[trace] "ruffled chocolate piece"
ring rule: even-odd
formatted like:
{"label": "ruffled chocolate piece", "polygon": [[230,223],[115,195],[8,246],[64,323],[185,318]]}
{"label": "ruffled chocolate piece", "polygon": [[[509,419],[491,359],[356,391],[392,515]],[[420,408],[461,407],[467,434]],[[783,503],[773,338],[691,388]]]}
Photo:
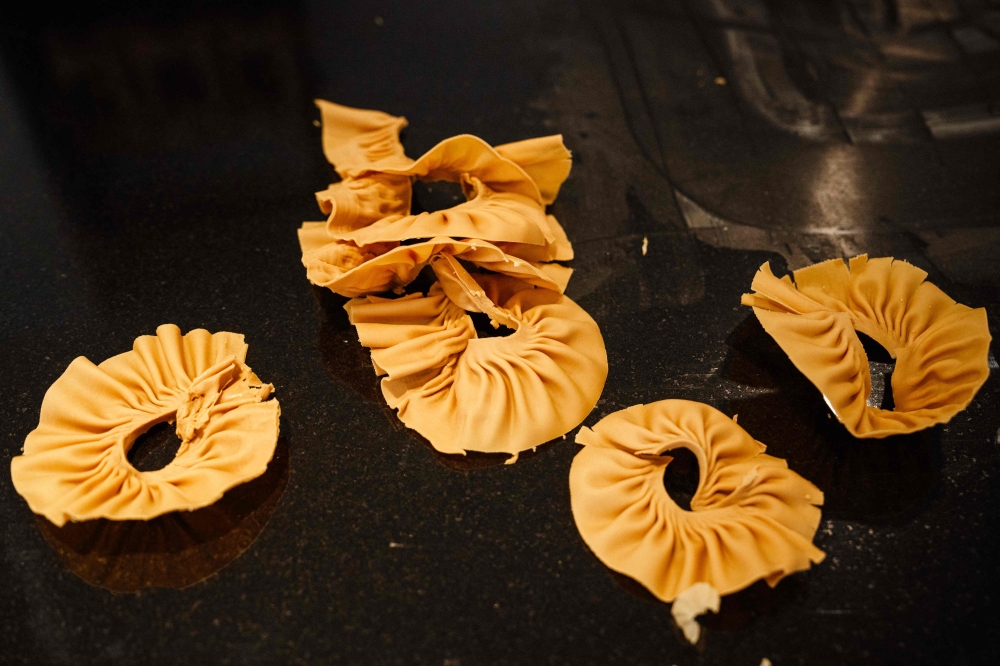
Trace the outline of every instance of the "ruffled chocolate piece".
{"label": "ruffled chocolate piece", "polygon": [[[607,567],[636,579],[662,601],[669,602],[698,583],[706,583],[723,595],[740,590],[763,578],[773,587],[783,577],[822,561],[824,554],[811,543],[820,521],[823,493],[787,467],[786,461],[763,454],[765,447],[722,413],[706,405],[682,400],[666,400],[646,405],[637,405],[605,417],[592,429],[583,427],[575,440],[585,446],[574,459],[570,474],[571,505],[575,521],[585,542]],[[690,449],[699,463],[700,481],[688,511],[679,507],[664,488],[663,473],[672,459],[667,453],[678,448]]]}
{"label": "ruffled chocolate piece", "polygon": [[518,243],[532,246],[555,247],[557,238],[550,228],[543,206],[522,194],[495,191],[476,179],[473,183],[472,195],[468,201],[447,209],[415,215],[390,215],[362,227],[344,230],[342,221],[332,216],[327,226],[327,232],[333,240],[348,241],[359,246],[388,241],[401,241],[430,238],[443,235],[457,238],[486,239],[491,241]]}
{"label": "ruffled chocolate piece", "polygon": [[[821,391],[833,413],[856,438],[878,438],[908,433],[946,422],[969,404],[988,376],[989,333],[985,309],[973,309],[957,303],[928,281],[924,271],[905,262],[888,258],[870,259],[865,254],[850,260],[849,266],[839,259],[823,262],[794,272],[795,283],[787,276],[777,279],[766,262],[753,278],[753,294],[744,295],[742,304],[752,306],[764,329],[773,337],[800,371]],[[866,405],[872,388],[867,358],[856,332],[864,333],[883,346],[896,361],[891,380],[894,410],[886,410]]]}
{"label": "ruffled chocolate piece", "polygon": [[314,100],[321,113],[322,123],[322,143],[324,154],[343,179],[353,178],[363,175],[374,164],[406,169],[412,162],[406,155],[398,138],[400,131],[409,124],[405,118],[392,116],[380,111],[357,109],[336,104],[323,100]]}
{"label": "ruffled chocolate piece", "polygon": [[[245,363],[247,346],[242,335],[223,332],[212,334],[199,328],[183,336],[175,325],[162,325],[155,336],[140,336],[132,350],[95,365],[84,357],[76,358],[46,393],[42,403],[39,426],[27,436],[22,455],[11,460],[12,483],[33,510],[56,525],[98,518],[117,520],[146,520],[173,511],[198,509],[216,502],[227,490],[263,474],[275,450],[279,425],[279,402],[267,399],[274,387],[261,382]],[[153,425],[165,421],[174,422],[181,445],[174,460],[161,470],[140,473],[127,462],[127,454],[135,439]]]}
{"label": "ruffled chocolate piece", "polygon": [[406,286],[415,279],[422,269],[436,258],[445,255],[466,261],[485,269],[519,278],[531,285],[563,291],[573,270],[557,264],[533,262],[509,255],[493,244],[479,240],[455,240],[445,237],[434,238],[428,241],[411,245],[388,243],[359,248],[349,244],[332,244],[325,242],[325,233],[320,222],[310,226],[307,222],[299,231],[300,243],[303,249],[303,259],[310,281],[347,297],[354,297],[382,292]]}
{"label": "ruffled chocolate piece", "polygon": [[[549,136],[493,147],[475,136],[461,135],[446,139],[415,161],[406,157],[397,136],[406,123],[405,119],[374,111],[355,109],[317,100],[323,115],[323,149],[343,180],[316,194],[321,210],[328,215],[323,234],[315,223],[305,223],[300,231],[304,265],[313,266],[319,247],[328,264],[380,254],[388,244],[441,237],[484,240],[502,245],[505,253],[536,262],[563,261],[573,259],[572,247],[557,220],[545,212],[545,206],[554,200],[571,167],[571,157],[560,136]],[[411,215],[412,180],[461,182],[467,201],[448,209]]]}
{"label": "ruffled chocolate piece", "polygon": [[[407,426],[423,434],[439,452],[479,451],[516,454],[565,434],[590,412],[600,394],[608,371],[604,343],[594,320],[563,294],[572,270],[554,262],[573,259],[572,247],[559,222],[544,210],[554,200],[571,167],[571,156],[559,136],[544,137],[493,147],[475,136],[459,135],[440,142],[415,161],[405,157],[397,137],[406,120],[317,101],[323,112],[324,151],[344,180],[316,195],[328,221],[303,224],[298,235],[309,281],[355,299],[346,305],[363,345],[370,347],[386,400]],[[468,201],[447,209],[414,215],[409,212],[413,180],[459,182]],[[429,292],[389,300],[373,295],[391,290],[399,293],[429,265],[439,280]],[[485,312],[495,324],[515,329],[511,336],[480,339],[467,312]]]}
{"label": "ruffled chocolate piece", "polygon": [[[441,279],[426,295],[413,294],[395,300],[370,296],[353,300],[345,306],[364,346],[370,347],[377,374],[383,375],[382,392],[391,407],[398,409],[399,420],[428,439],[437,451],[458,455],[468,451],[516,454],[561,436],[580,423],[593,408],[602,391],[607,372],[607,356],[599,328],[584,310],[556,290],[534,288],[522,281],[495,275],[453,276],[461,267],[442,259],[443,267],[434,266]],[[513,335],[480,339],[466,310],[487,312],[495,321],[515,329]],[[448,291],[464,291],[461,307]]]}

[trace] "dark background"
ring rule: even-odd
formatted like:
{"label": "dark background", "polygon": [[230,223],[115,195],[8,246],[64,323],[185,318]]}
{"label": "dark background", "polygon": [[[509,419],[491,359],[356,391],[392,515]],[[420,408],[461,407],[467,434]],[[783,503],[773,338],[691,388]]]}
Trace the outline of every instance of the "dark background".
{"label": "dark background", "polygon": [[[77,355],[103,361],[162,323],[245,333],[253,370],[275,386],[282,408],[282,439],[270,473],[211,510],[127,528],[103,523],[55,529],[33,515],[0,474],[0,663],[35,664],[712,664],[997,663],[999,387],[994,373],[970,407],[946,425],[907,437],[861,442],[848,436],[739,300],[764,260],[778,272],[860,252],[908,259],[959,302],[987,308],[994,337],[1000,312],[1000,3],[983,0],[688,0],[620,3],[510,0],[503,2],[395,2],[173,3],[166,9],[94,2],[68,11],[33,2],[0,13],[0,437],[5,462],[18,453],[48,387]],[[701,399],[729,414],[827,494],[817,541],[828,560],[769,589],[761,584],[725,599],[697,648],[680,641],[666,606],[605,568],[585,547],[572,522],[567,483],[574,433],[509,467],[490,457],[444,458],[403,428],[384,405],[368,358],[341,311],[343,300],[308,285],[294,232],[302,220],[322,219],[311,194],[329,184],[312,97],[407,116],[404,144],[412,157],[453,133],[472,132],[495,144],[559,131],[574,154],[574,169],[553,208],[577,249],[569,292],[603,328],[611,366],[606,390],[588,423],[625,406],[667,398]],[[150,435],[136,455],[170,460],[169,430]],[[219,569],[194,586],[113,593],[104,588],[183,584]],[[669,474],[675,494],[690,489],[690,474]],[[433,189],[420,188],[417,205],[440,207]]]}

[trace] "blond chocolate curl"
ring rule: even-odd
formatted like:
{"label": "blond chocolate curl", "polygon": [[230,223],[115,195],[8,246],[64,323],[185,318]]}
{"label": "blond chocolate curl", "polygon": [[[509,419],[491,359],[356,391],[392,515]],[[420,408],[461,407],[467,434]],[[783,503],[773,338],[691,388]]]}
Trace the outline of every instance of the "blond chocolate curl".
{"label": "blond chocolate curl", "polygon": [[[744,295],[742,304],[752,306],[764,329],[771,335],[800,371],[820,390],[835,415],[856,438],[878,438],[908,433],[946,422],[969,404],[988,376],[989,333],[985,309],[972,309],[956,302],[926,280],[926,271],[890,257],[871,259],[863,255],[851,259],[848,267],[842,260],[829,260],[794,272],[794,284],[789,277],[775,278],[766,262],[756,274],[752,284],[753,294]],[[896,361],[891,381],[894,411],[866,405],[872,388],[868,360],[856,332],[864,333],[883,346]]]}
{"label": "blond chocolate curl", "polygon": [[[183,336],[175,325],[162,325],[155,336],[140,336],[132,350],[95,365],[83,357],[75,359],[44,395],[38,427],[27,436],[22,455],[11,460],[11,474],[15,489],[28,503],[31,509],[56,525],[98,518],[117,520],[146,520],[173,511],[197,509],[214,503],[229,489],[263,474],[275,451],[279,424],[279,402],[267,399],[274,387],[262,383],[245,363],[247,346],[242,335],[223,332],[212,334],[199,328]],[[126,456],[135,439],[153,425],[164,421],[175,422],[181,445],[173,462],[154,472],[139,472],[128,463]]]}
{"label": "blond chocolate curl", "polygon": [[[350,224],[332,214],[327,229],[333,239],[348,241],[360,246],[390,240],[399,241],[445,235],[457,238],[474,238],[531,245],[552,246],[553,259],[567,259],[558,223],[546,216],[544,206],[551,202],[528,172],[499,152],[477,137],[461,135],[444,140],[406,168],[379,168],[376,175],[374,163],[366,176],[365,181],[406,177],[430,181],[452,181],[461,183],[468,201],[448,209],[416,215],[393,214],[386,208],[386,215],[363,227]],[[530,161],[530,167],[549,187],[552,198],[569,171],[570,155],[558,137],[544,137],[520,142],[513,154]],[[398,203],[391,211],[408,210],[410,195],[395,193]],[[382,196],[393,196],[392,188],[381,184]]]}
{"label": "blond chocolate curl", "polygon": [[[354,299],[345,306],[364,346],[368,346],[387,401],[403,423],[425,436],[438,451],[454,454],[476,451],[516,455],[567,433],[595,406],[607,375],[607,356],[598,327],[582,309],[562,294],[573,271],[555,262],[572,259],[573,249],[560,223],[544,209],[554,200],[571,167],[571,156],[559,136],[542,137],[494,147],[471,135],[446,138],[416,160],[406,158],[397,137],[404,119],[317,101],[323,112],[324,151],[344,179],[316,195],[328,221],[303,224],[298,234],[309,281]],[[410,214],[413,180],[460,182],[467,201],[445,210]],[[428,293],[386,300],[373,295],[391,290],[399,294],[428,265],[438,278]],[[494,324],[515,330],[511,336],[480,339],[467,312],[485,312]]]}
{"label": "blond chocolate curl", "polygon": [[406,157],[402,146],[398,139],[399,132],[408,124],[406,119],[377,111],[357,109],[317,99],[315,103],[321,112],[322,124],[322,142],[324,153],[330,163],[334,165],[339,175],[345,179],[362,175],[375,164],[406,169],[413,161]]}
{"label": "blond chocolate curl", "polygon": [[[581,536],[598,558],[612,569],[636,579],[662,601],[670,602],[697,583],[707,583],[722,596],[742,589],[763,578],[773,587],[782,578],[822,561],[824,554],[811,543],[820,521],[823,492],[788,468],[784,460],[763,454],[764,447],[724,414],[704,404],[680,400],[666,400],[646,405],[637,405],[605,417],[593,429],[581,428],[576,442],[585,446],[573,460],[570,474],[571,508]],[[699,463],[700,483],[687,511],[679,507],[666,491],[662,477],[672,458],[667,453],[678,448],[690,449]]]}
{"label": "blond chocolate curl", "polygon": [[[443,277],[426,295],[412,294],[394,301],[371,296],[350,301],[346,307],[364,345],[372,349],[372,358],[378,374],[383,375],[382,392],[391,407],[398,409],[399,420],[428,439],[437,451],[459,455],[467,451],[516,454],[561,436],[581,422],[597,402],[607,375],[607,356],[599,328],[584,310],[556,290],[532,288],[522,281],[493,275],[447,277],[454,265],[434,269]],[[507,337],[479,338],[466,309],[487,312],[495,321],[517,329]],[[465,303],[461,308],[445,291],[464,290]]]}
{"label": "blond chocolate curl", "polygon": [[326,243],[336,239],[336,235],[350,233],[384,219],[398,219],[409,214],[412,190],[410,179],[405,177],[373,176],[345,180],[332,184],[325,190],[316,193],[317,202],[321,211],[328,216],[325,226],[328,236]]}
{"label": "blond chocolate curl", "polygon": [[306,224],[298,232],[308,276],[312,283],[348,297],[379,293],[407,285],[414,280],[424,267],[440,256],[448,256],[467,261],[485,269],[519,278],[531,285],[563,291],[573,270],[560,265],[533,262],[509,255],[493,244],[482,240],[459,241],[446,237],[437,237],[421,243],[403,246],[393,243],[370,245],[359,248],[350,244],[330,244],[323,241],[322,223]]}
{"label": "blond chocolate curl", "polygon": [[421,239],[444,235],[456,238],[487,239],[497,242],[507,242],[555,248],[557,238],[550,228],[543,206],[529,198],[516,193],[497,192],[475,179],[469,200],[451,208],[417,215],[388,215],[365,226],[344,230],[334,229],[332,222],[328,222],[327,230],[333,240],[352,242],[360,246],[381,242]]}
{"label": "blond chocolate curl", "polygon": [[[415,161],[406,157],[397,135],[407,121],[376,111],[355,109],[317,100],[323,119],[323,150],[343,180],[316,194],[320,208],[328,217],[324,226],[306,222],[300,231],[303,259],[313,283],[332,288],[328,276],[317,278],[317,262],[342,268],[355,266],[401,242],[442,237],[491,241],[499,245],[506,254],[538,263],[573,259],[572,247],[557,220],[545,212],[545,206],[554,200],[571,167],[571,157],[560,136],[544,137],[493,147],[475,136],[461,135],[444,140]],[[467,201],[448,209],[411,215],[412,180],[461,182]]]}

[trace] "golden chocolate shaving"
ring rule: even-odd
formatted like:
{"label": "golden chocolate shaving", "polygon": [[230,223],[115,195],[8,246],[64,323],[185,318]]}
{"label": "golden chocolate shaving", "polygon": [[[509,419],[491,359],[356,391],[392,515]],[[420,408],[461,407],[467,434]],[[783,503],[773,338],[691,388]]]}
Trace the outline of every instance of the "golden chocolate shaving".
{"label": "golden chocolate shaving", "polygon": [[[777,279],[766,262],[753,278],[753,294],[744,295],[742,304],[752,306],[764,329],[771,335],[800,371],[821,391],[833,413],[856,438],[878,438],[917,431],[949,420],[968,405],[987,378],[990,337],[985,309],[973,309],[957,303],[926,279],[924,271],[905,262],[886,257],[869,260],[866,254],[851,259],[849,266],[839,259],[823,262],[794,272],[795,283],[787,276]],[[894,410],[886,410],[866,405],[871,391],[871,379],[866,354],[856,332],[864,333],[883,346],[896,361],[891,380]]]}
{"label": "golden chocolate shaving", "polygon": [[[197,509],[215,503],[227,490],[263,474],[275,450],[279,425],[279,402],[267,399],[274,387],[262,383],[245,363],[247,346],[242,335],[196,329],[183,336],[176,325],[162,325],[155,336],[137,337],[132,350],[95,365],[84,357],[76,358],[48,390],[42,402],[39,426],[27,436],[22,455],[11,460],[11,475],[16,491],[26,499],[31,509],[56,525],[98,518],[117,520],[147,520],[172,511]],[[174,422],[181,445],[174,460],[161,470],[140,473],[125,458],[135,439],[152,426],[163,421]]]}
{"label": "golden chocolate shaving", "polygon": [[563,291],[573,270],[555,263],[549,264],[533,262],[508,255],[495,245],[483,240],[460,241],[445,237],[433,238],[426,242],[403,246],[387,244],[358,248],[352,245],[325,243],[322,223],[307,223],[299,231],[300,242],[303,248],[303,259],[310,281],[347,297],[354,297],[382,292],[405,286],[415,279],[422,269],[437,257],[446,255],[472,263],[482,268],[521,279],[531,285]]}
{"label": "golden chocolate shaving", "polygon": [[[330,214],[327,229],[333,239],[351,241],[360,246],[389,240],[398,241],[445,235],[458,238],[472,238],[553,247],[556,253],[565,250],[552,226],[559,226],[544,210],[545,202],[538,185],[525,170],[477,137],[461,135],[441,142],[407,168],[368,170],[365,179],[407,177],[430,181],[460,181],[468,201],[451,208],[417,215],[389,214],[362,227],[353,222],[346,224],[336,209]],[[544,151],[551,152],[552,139],[556,139],[561,152],[547,160],[543,152],[533,170],[544,176],[546,165],[563,179],[569,172],[570,154],[556,136],[527,141],[520,152],[531,158],[530,146],[534,141]],[[407,192],[393,209],[401,211],[411,196]],[[393,189],[382,185],[378,190],[384,198]],[[561,261],[570,257],[553,256]]]}
{"label": "golden chocolate shaving", "polygon": [[[637,405],[604,417],[593,429],[581,428],[576,442],[585,446],[575,457],[570,472],[571,508],[581,536],[598,558],[612,569],[636,579],[662,601],[670,602],[697,583],[706,583],[723,595],[740,590],[763,578],[773,587],[782,578],[822,561],[824,554],[811,543],[820,521],[823,492],[788,468],[786,461],[763,454],[765,448],[732,420],[707,405],[683,400],[666,400],[646,405]],[[664,472],[672,459],[667,453],[680,447],[692,451],[699,464],[700,482],[687,511],[679,507],[664,488]]]}
{"label": "golden chocolate shaving", "polygon": [[413,161],[406,157],[403,148],[398,139],[399,132],[408,124],[405,118],[392,116],[379,111],[356,109],[321,100],[314,100],[320,110],[322,118],[322,142],[324,153],[330,163],[334,165],[339,175],[345,179],[360,176],[377,163],[398,168],[406,168]]}
{"label": "golden chocolate shaving", "polygon": [[[460,265],[443,260],[444,267],[434,266],[441,279],[426,295],[412,294],[395,300],[371,296],[350,301],[346,306],[362,344],[370,348],[377,374],[383,375],[382,392],[390,406],[398,409],[399,420],[428,439],[440,452],[458,454],[470,451],[516,454],[554,439],[576,426],[593,408],[602,391],[607,372],[607,356],[598,327],[585,311],[558,291],[534,288],[520,280],[498,275],[464,275]],[[479,338],[468,314],[446,291],[463,291],[466,309],[486,312],[494,321],[517,329],[507,337]]]}
{"label": "golden chocolate shaving", "polygon": [[[405,241],[443,237],[486,240],[498,244],[505,253],[535,262],[572,260],[573,250],[559,222],[544,210],[554,199],[571,166],[570,154],[559,136],[548,136],[495,147],[472,135],[461,135],[444,140],[415,161],[406,157],[397,136],[399,131],[407,121],[380,112],[355,109],[317,100],[323,115],[323,150],[344,180],[317,194],[317,201],[328,218],[324,225],[306,222],[300,231],[303,259],[312,281],[321,286],[330,286],[328,277],[315,266],[353,267]],[[467,201],[448,209],[411,216],[412,180],[461,182]]]}
{"label": "golden chocolate shaving", "polygon": [[[405,119],[318,101],[323,117],[324,151],[343,179],[316,196],[328,221],[303,224],[298,234],[309,281],[354,299],[346,307],[364,345],[370,347],[386,400],[404,424],[424,435],[438,451],[453,454],[475,451],[516,454],[563,435],[582,420],[596,403],[607,375],[607,356],[598,327],[582,309],[562,294],[573,271],[555,262],[572,259],[573,249],[559,222],[544,210],[554,200],[572,165],[561,136],[544,137],[493,147],[475,136],[461,135],[445,139],[415,161],[406,157],[397,138]],[[413,180],[460,182],[467,201],[449,209],[410,215]],[[372,295],[391,290],[399,293],[429,265],[439,280],[428,292],[389,300]],[[466,311],[487,313],[493,323],[515,329],[510,337],[481,339]]]}

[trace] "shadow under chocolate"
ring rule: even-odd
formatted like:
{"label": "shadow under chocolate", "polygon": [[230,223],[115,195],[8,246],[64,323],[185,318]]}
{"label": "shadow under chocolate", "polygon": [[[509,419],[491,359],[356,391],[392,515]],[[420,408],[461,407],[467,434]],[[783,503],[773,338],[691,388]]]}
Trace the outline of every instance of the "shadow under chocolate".
{"label": "shadow under chocolate", "polygon": [[287,484],[289,473],[288,440],[283,436],[278,439],[274,455],[263,475],[230,490],[215,504],[190,512],[182,511],[166,514],[147,521],[116,521],[101,519],[56,526],[38,515],[36,521],[43,536],[69,569],[87,583],[116,592],[133,592],[147,587],[184,588],[199,582],[218,572],[246,551],[265,527]]}
{"label": "shadow under chocolate", "polygon": [[[742,631],[752,624],[757,617],[775,612],[781,608],[790,604],[805,592],[805,582],[802,575],[794,574],[781,579],[775,587],[771,587],[763,580],[759,580],[742,590],[722,596],[719,613],[708,612],[698,617],[699,624],[713,631],[726,632]],[[634,598],[647,603],[671,605],[660,600],[639,582],[627,575],[613,570],[603,565],[608,576],[616,586]],[[678,630],[678,641],[686,644],[683,634]],[[703,631],[699,645],[703,644],[705,635]],[[597,559],[595,555],[587,548],[592,556]]]}
{"label": "shadow under chocolate", "polygon": [[[739,425],[768,447],[767,453],[787,460],[790,468],[824,491],[823,516],[874,523],[896,523],[907,520],[923,506],[939,484],[941,475],[940,426],[909,434],[877,439],[859,439],[852,436],[830,411],[819,391],[795,367],[778,345],[763,329],[753,313],[728,337],[729,352],[720,371],[722,378],[749,388],[746,396],[729,400],[730,411],[738,415]],[[891,396],[887,395],[884,402],[891,406]],[[879,363],[872,350],[871,362]]]}

